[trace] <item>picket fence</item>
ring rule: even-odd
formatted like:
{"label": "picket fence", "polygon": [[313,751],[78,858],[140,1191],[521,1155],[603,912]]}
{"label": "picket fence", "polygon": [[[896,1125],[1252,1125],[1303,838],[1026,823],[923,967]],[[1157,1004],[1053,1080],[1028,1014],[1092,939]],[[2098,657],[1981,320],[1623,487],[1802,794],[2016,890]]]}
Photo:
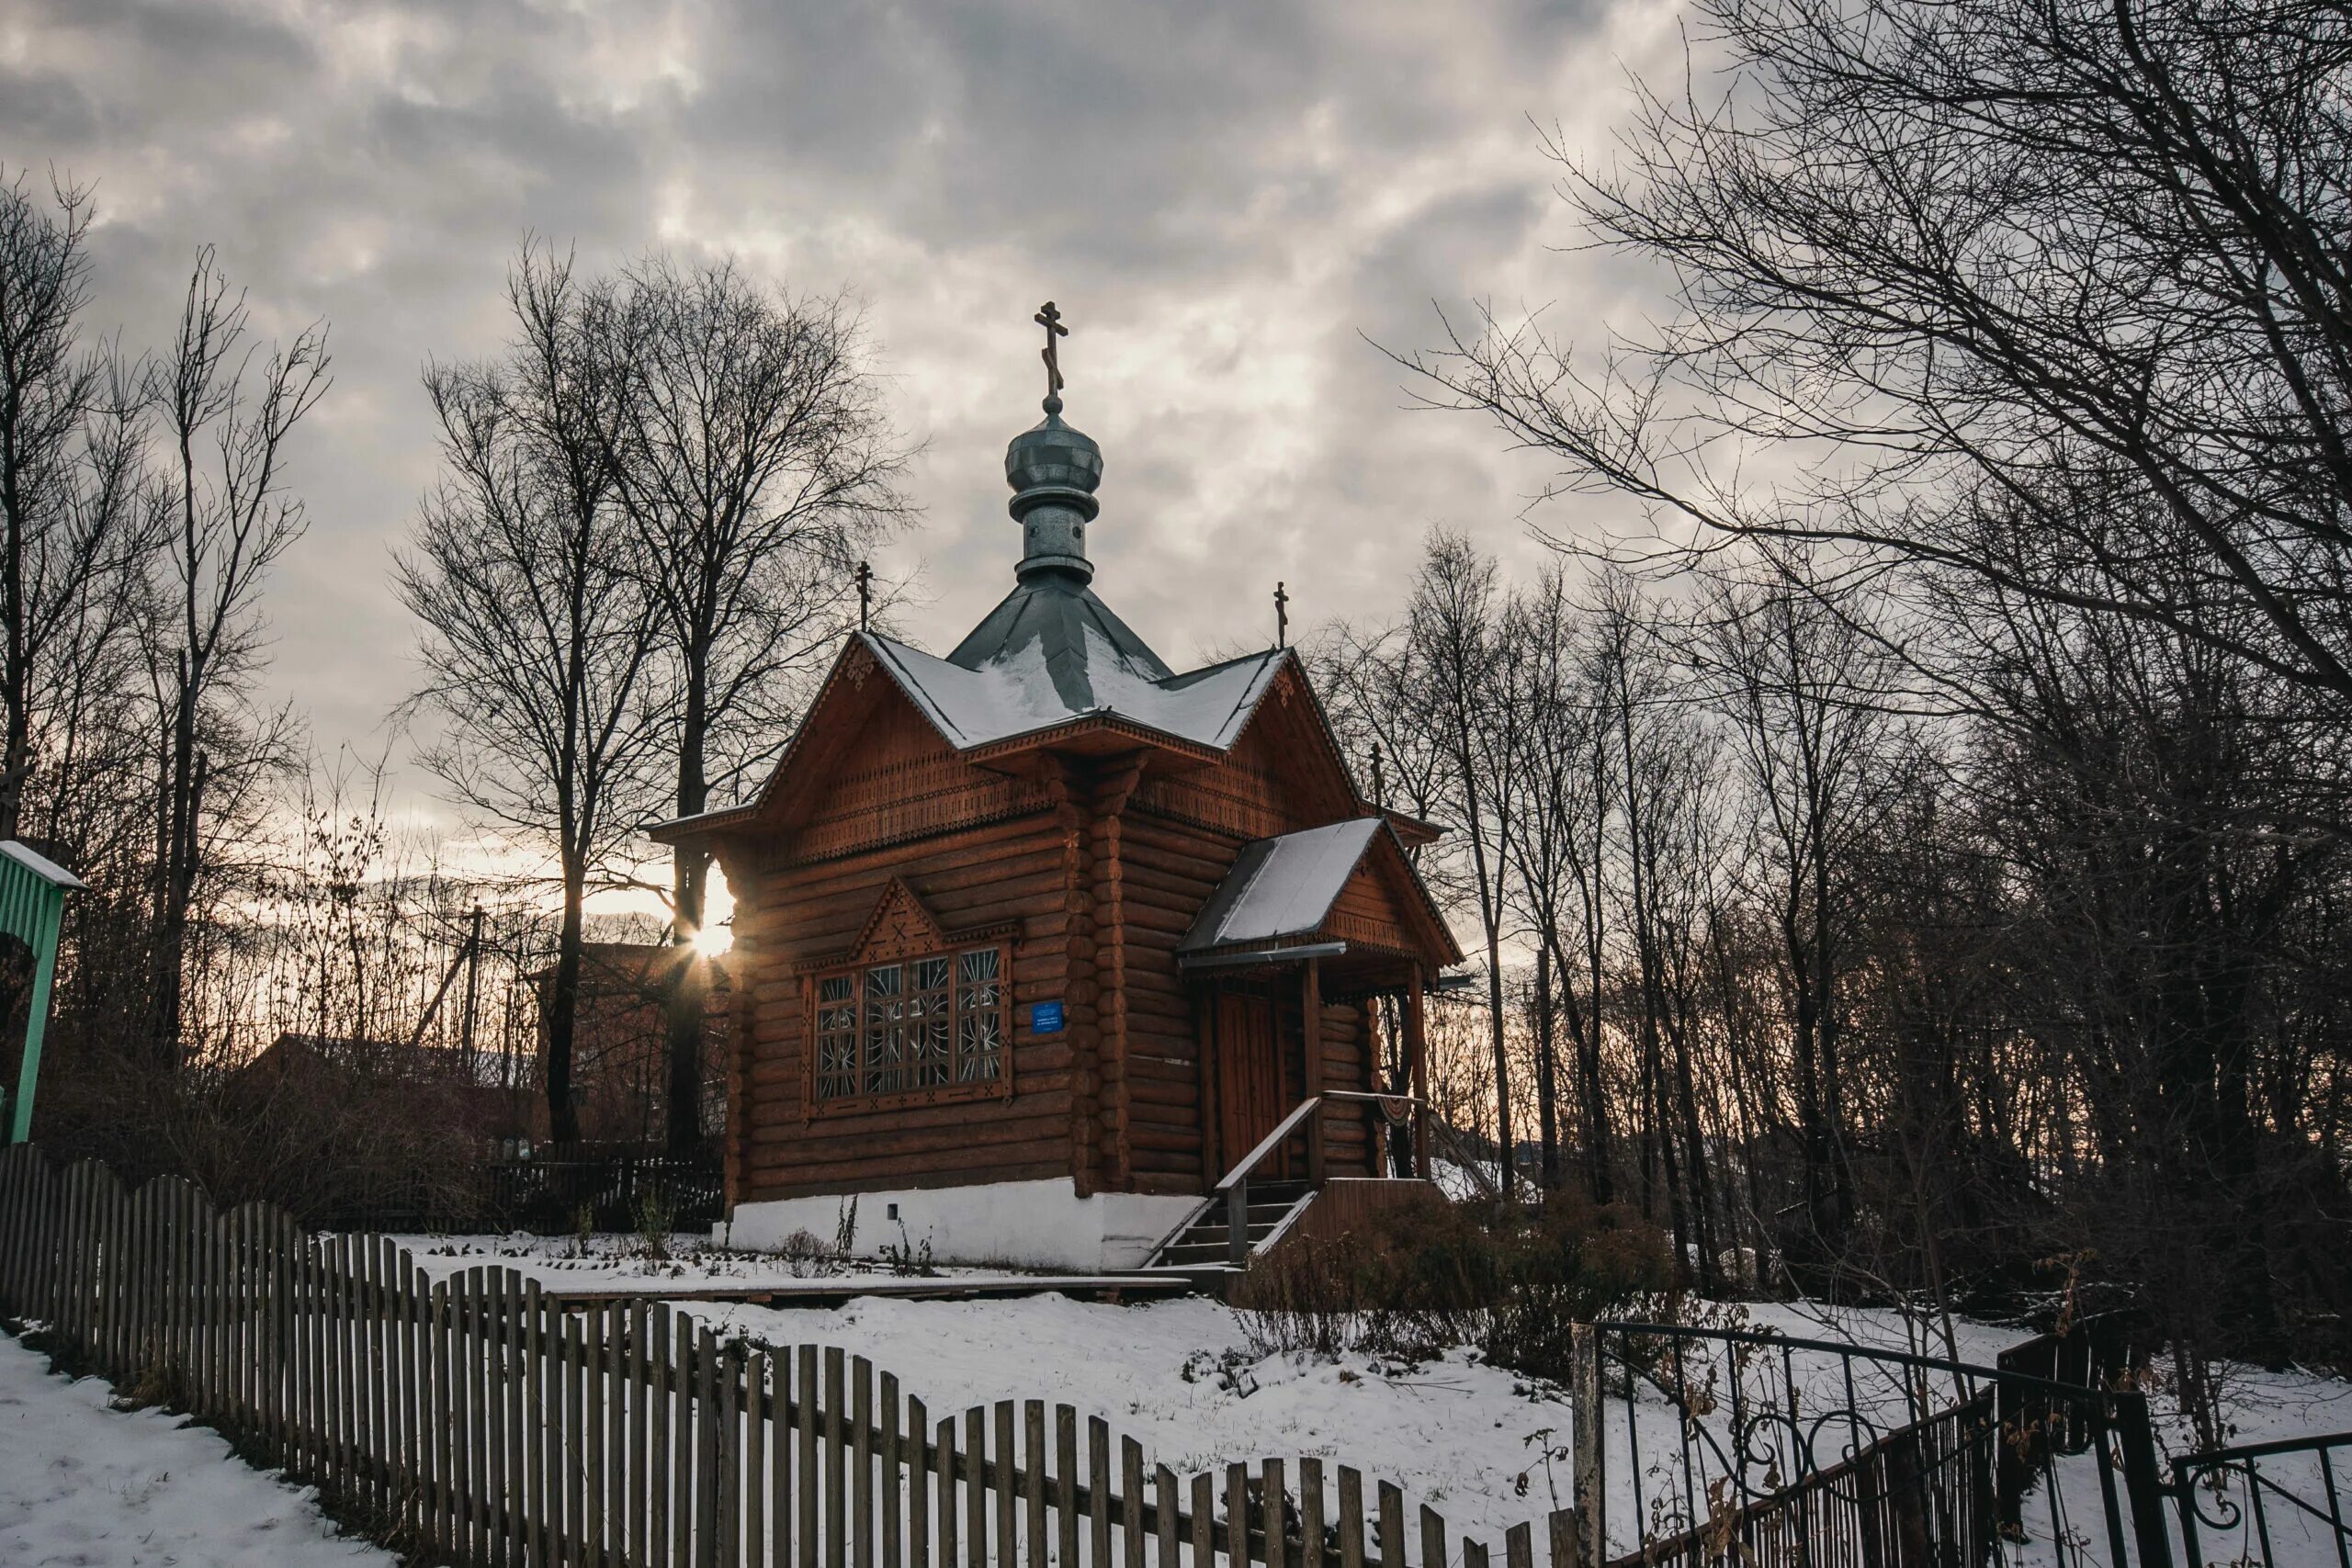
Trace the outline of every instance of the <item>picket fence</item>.
{"label": "picket fence", "polygon": [[[251,1203],[220,1213],[187,1182],[159,1178],[132,1193],[94,1161],[58,1169],[31,1145],[0,1150],[0,1318],[40,1325],[51,1349],[141,1396],[180,1407],[227,1434],[251,1457],[313,1484],[355,1526],[421,1562],[638,1568],[1488,1568],[1489,1551],[1422,1505],[1410,1532],[1401,1489],[1314,1458],[1270,1459],[1182,1477],[1071,1406],[1007,1401],[938,1416],[863,1356],[729,1339],[660,1303],[564,1310],[515,1270],[480,1266],[435,1282],[386,1237],[309,1235],[277,1209]],[[1551,1513],[1543,1546],[1555,1568],[1579,1562],[1576,1514]],[[1507,1568],[1533,1568],[1538,1547],[1530,1523],[1503,1538]]]}

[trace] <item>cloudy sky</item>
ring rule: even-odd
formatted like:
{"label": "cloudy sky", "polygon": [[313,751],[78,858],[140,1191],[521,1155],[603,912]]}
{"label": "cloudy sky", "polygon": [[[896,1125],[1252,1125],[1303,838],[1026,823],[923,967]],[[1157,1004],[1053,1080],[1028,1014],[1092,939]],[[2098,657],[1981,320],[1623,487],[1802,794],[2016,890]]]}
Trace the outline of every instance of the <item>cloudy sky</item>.
{"label": "cloudy sky", "polygon": [[[1664,0],[1116,4],[1102,0],[964,4],[589,3],[0,0],[0,165],[57,168],[98,187],[98,323],[152,342],[176,306],[195,247],[210,241],[270,332],[329,318],[336,384],[300,437],[296,479],[313,521],[272,586],[276,686],[309,714],[320,746],[382,747],[386,715],[411,682],[411,631],[384,569],[433,473],[434,451],[417,374],[424,357],[483,355],[500,342],[503,272],[526,231],[571,243],[594,265],[654,247],[733,252],[755,271],[802,288],[853,288],[866,302],[902,430],[927,445],[911,483],[925,517],[888,564],[922,576],[915,640],[943,650],[1010,586],[1018,533],[1003,513],[1002,443],[1037,416],[1036,304],[1053,297],[1076,330],[1063,349],[1069,417],[1106,448],[1097,589],[1174,663],[1270,637],[1272,586],[1286,579],[1301,620],[1393,607],[1425,529],[1440,521],[1528,558],[1523,504],[1544,476],[1472,417],[1410,411],[1403,377],[1372,345],[1428,346],[1440,307],[1548,308],[1571,331],[1622,308],[1555,199],[1536,123],[1596,147],[1628,105],[1623,73],[1668,63],[1675,17]],[[426,783],[393,751],[410,802],[430,811]]]}

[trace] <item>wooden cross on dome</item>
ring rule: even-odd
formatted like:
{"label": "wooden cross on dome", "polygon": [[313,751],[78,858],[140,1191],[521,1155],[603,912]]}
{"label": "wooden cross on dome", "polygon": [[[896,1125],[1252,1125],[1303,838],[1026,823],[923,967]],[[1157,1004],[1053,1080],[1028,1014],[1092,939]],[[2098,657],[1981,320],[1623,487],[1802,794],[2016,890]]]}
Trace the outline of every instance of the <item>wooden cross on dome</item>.
{"label": "wooden cross on dome", "polygon": [[1048,375],[1048,398],[1057,397],[1066,384],[1058,367],[1057,338],[1069,335],[1069,328],[1060,324],[1060,314],[1055,302],[1048,300],[1032,319],[1046,329],[1046,342],[1042,355]]}

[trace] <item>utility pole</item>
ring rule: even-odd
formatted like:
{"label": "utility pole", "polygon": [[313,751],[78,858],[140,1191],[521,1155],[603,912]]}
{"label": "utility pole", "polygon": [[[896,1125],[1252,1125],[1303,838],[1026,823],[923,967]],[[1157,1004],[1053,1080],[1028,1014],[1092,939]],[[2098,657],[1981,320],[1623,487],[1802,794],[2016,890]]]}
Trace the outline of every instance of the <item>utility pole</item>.
{"label": "utility pole", "polygon": [[471,911],[469,932],[467,943],[467,974],[461,1028],[460,1047],[466,1082],[470,1086],[477,1084],[475,1037],[476,1032],[479,969],[484,912],[478,901]]}

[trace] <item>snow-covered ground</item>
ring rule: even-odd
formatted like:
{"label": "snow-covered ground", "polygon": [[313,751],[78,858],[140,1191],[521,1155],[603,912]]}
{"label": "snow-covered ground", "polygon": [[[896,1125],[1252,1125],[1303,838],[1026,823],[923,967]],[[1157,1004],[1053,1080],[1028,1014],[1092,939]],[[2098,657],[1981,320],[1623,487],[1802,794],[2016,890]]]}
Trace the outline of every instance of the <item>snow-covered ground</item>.
{"label": "snow-covered ground", "polygon": [[45,1358],[0,1334],[0,1562],[14,1568],[261,1568],[333,1563],[393,1564],[391,1553],[335,1533],[308,1489],[296,1488],[237,1461],[220,1435],[157,1411],[123,1412],[110,1407],[108,1385],[95,1378],[71,1382],[48,1371]]}
{"label": "snow-covered ground", "polygon": [[[720,1303],[685,1303],[688,1311],[771,1344],[825,1343],[867,1356],[939,1415],[1001,1399],[1046,1399],[1102,1416],[1180,1472],[1267,1457],[1315,1456],[1390,1481],[1492,1545],[1510,1525],[1540,1518],[1565,1492],[1570,1417],[1564,1393],[1458,1352],[1416,1367],[1355,1352],[1330,1361],[1298,1354],[1261,1355],[1239,1314],[1204,1298],[1121,1307],[1048,1296],[1002,1302],[922,1303],[861,1298],[836,1308],[779,1310]],[[2238,1441],[2352,1427],[2352,1385],[2301,1374],[2269,1374],[2248,1369],[2234,1375]],[[1795,1336],[1905,1349],[1905,1328],[1894,1314],[1761,1304],[1747,1308],[1749,1326]],[[2023,1334],[1999,1325],[1962,1323],[1955,1330],[1962,1359],[1984,1365]],[[1638,1406],[1645,1455],[1679,1455],[1679,1436],[1668,1406],[1652,1397]],[[1841,1377],[1832,1357],[1797,1359],[1809,1409],[1830,1408]],[[1612,1537],[1631,1531],[1634,1480],[1623,1462],[1611,1464]],[[1855,1391],[1865,1407],[1891,1415],[1902,1401],[1892,1382]],[[2167,1435],[2187,1446],[2176,1407],[2161,1387],[2153,1397]],[[1642,1489],[1654,1501],[1663,1476],[1653,1469]]]}

